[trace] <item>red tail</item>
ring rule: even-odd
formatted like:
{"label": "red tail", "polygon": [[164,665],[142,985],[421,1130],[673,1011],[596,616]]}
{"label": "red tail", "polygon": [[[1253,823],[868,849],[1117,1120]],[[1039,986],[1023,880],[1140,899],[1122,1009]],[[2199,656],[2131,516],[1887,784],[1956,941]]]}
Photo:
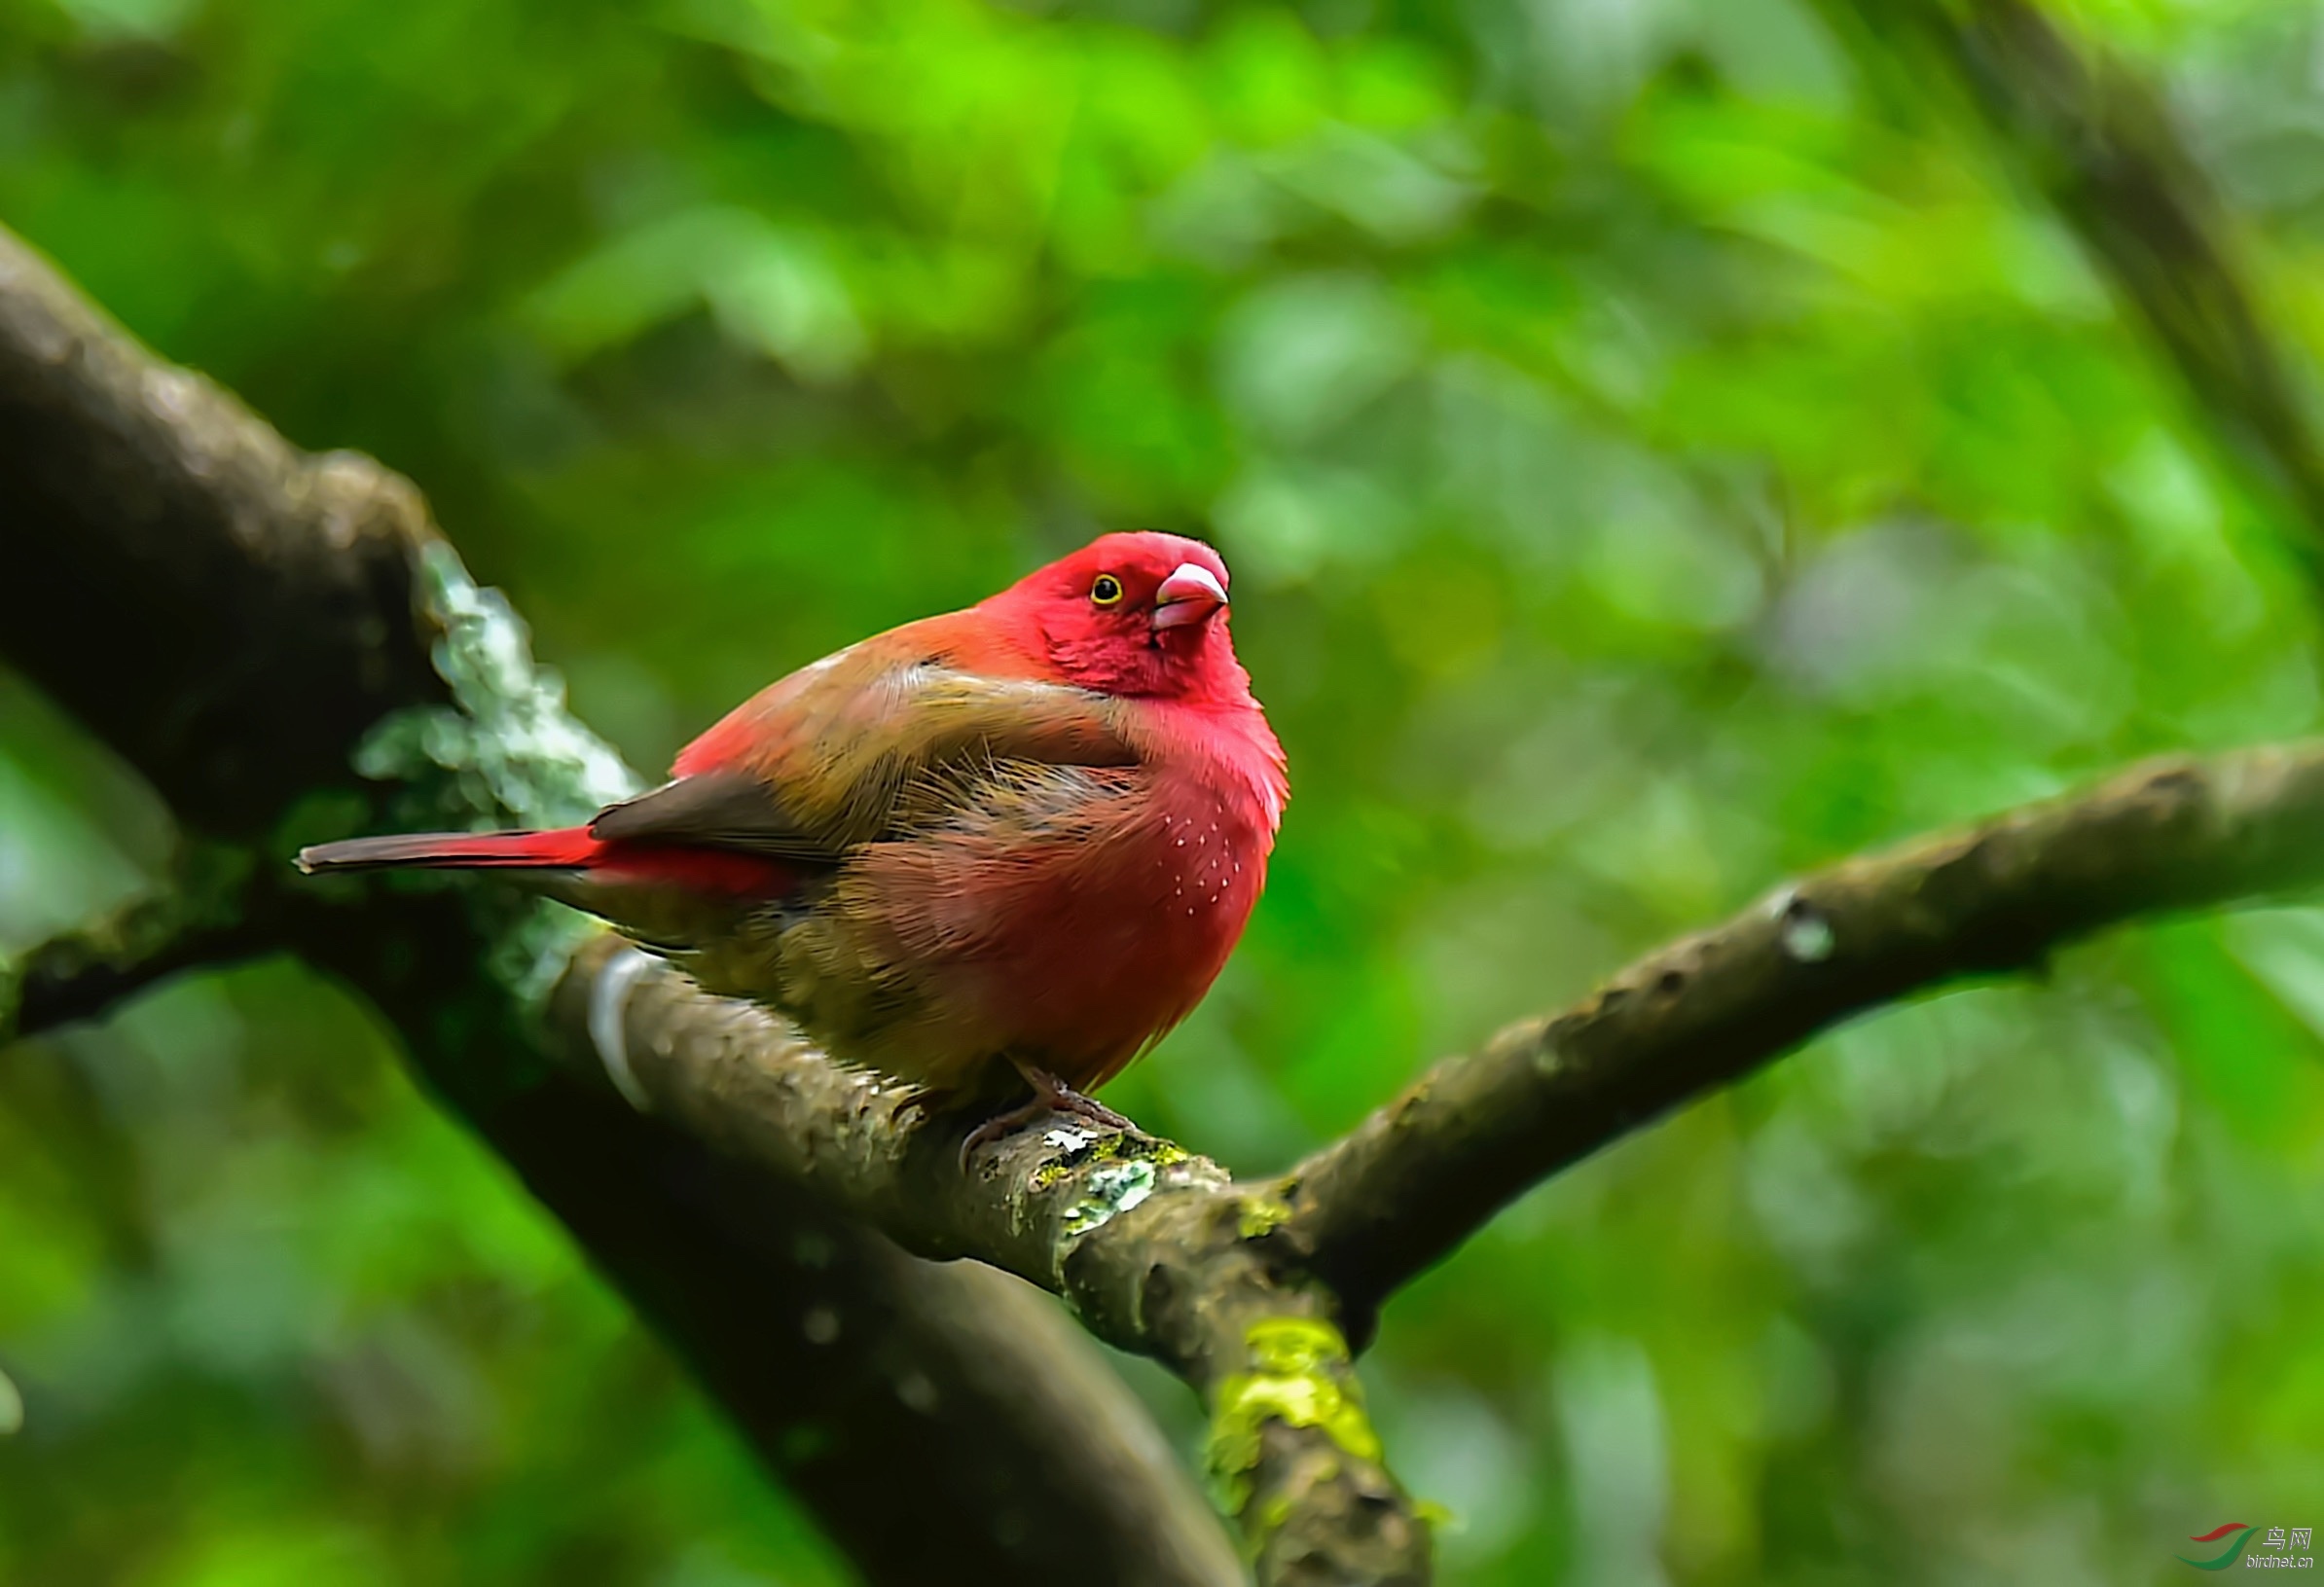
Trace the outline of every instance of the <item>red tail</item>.
{"label": "red tail", "polygon": [[479,834],[417,834],[356,839],[320,845],[300,850],[295,863],[304,874],[395,868],[532,868],[569,869],[589,867],[606,848],[584,826],[551,831]]}
{"label": "red tail", "polygon": [[413,834],[347,840],[304,848],[295,859],[304,874],[404,868],[587,871],[594,885],[665,886],[739,898],[779,897],[794,889],[803,876],[800,867],[751,852],[707,847],[599,841],[585,826],[548,831],[479,834]]}

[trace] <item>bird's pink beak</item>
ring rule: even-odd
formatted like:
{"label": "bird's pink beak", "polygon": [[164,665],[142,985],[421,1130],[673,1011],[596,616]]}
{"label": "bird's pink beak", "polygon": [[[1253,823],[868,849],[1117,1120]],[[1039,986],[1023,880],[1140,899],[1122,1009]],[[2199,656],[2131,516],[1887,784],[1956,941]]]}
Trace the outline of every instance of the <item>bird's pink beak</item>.
{"label": "bird's pink beak", "polygon": [[1196,563],[1180,563],[1157,589],[1151,623],[1156,631],[1202,622],[1229,604],[1226,591],[1216,575]]}

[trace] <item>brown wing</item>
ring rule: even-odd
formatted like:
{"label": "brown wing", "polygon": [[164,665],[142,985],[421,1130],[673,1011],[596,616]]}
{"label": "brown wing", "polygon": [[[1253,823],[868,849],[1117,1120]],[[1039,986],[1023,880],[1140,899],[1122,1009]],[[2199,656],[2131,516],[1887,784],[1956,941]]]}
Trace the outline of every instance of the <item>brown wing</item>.
{"label": "brown wing", "polygon": [[848,848],[892,830],[907,787],[971,783],[1003,763],[1089,767],[1135,766],[1139,757],[1122,726],[1120,703],[1085,690],[1035,680],[989,677],[929,662],[872,669],[845,653],[780,682],[727,718],[680,756],[674,781],[602,812],[591,827],[596,837],[737,848],[798,860],[835,862]]}

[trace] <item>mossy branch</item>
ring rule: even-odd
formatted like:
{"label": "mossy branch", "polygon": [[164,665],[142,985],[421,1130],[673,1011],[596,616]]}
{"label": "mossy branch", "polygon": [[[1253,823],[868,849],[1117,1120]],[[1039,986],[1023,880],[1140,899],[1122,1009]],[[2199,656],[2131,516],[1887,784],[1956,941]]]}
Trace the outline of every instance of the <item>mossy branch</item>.
{"label": "mossy branch", "polygon": [[1418,1509],[1388,1473],[1367,1425],[1333,1294],[1282,1263],[1271,1235],[1288,1208],[1269,1188],[1238,1188],[1218,1166],[1149,1134],[1097,1130],[1060,1115],[1054,1128],[1026,1128],[979,1151],[964,1177],[959,1148],[974,1118],[919,1110],[910,1092],[828,1060],[787,1023],[750,1006],[706,994],[679,973],[606,935],[579,954],[551,1006],[573,1068],[731,1155],[760,1164],[925,1258],[975,1257],[1057,1293],[1100,1339],[1163,1362],[1202,1394],[1214,1420],[1209,1476],[1239,1524],[1261,1583],[1419,1583],[1428,1579],[1429,1535]]}
{"label": "mossy branch", "polygon": [[188,969],[229,963],[269,950],[280,935],[265,913],[253,881],[254,855],[231,846],[195,842],[185,845],[165,884],[83,924],[16,954],[0,954],[0,1044],[97,1014],[120,999]]}

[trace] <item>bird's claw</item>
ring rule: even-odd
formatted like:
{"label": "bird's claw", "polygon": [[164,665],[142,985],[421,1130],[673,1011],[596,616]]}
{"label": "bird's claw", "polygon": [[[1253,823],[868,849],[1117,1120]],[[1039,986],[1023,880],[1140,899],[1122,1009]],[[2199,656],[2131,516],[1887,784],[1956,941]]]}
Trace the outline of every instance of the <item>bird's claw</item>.
{"label": "bird's claw", "polygon": [[1053,1098],[1043,1100],[1052,1110],[1071,1114],[1108,1129],[1126,1131],[1136,1128],[1133,1121],[1093,1099],[1068,1088]]}
{"label": "bird's claw", "polygon": [[965,1137],[960,1149],[960,1164],[964,1174],[976,1151],[1052,1113],[1066,1113],[1109,1130],[1128,1131],[1135,1128],[1132,1120],[1069,1086],[1045,1070],[1019,1062],[1015,1065],[1035,1094],[1025,1102],[986,1121]]}
{"label": "bird's claw", "polygon": [[997,1115],[981,1124],[964,1138],[960,1149],[960,1163],[963,1173],[967,1172],[974,1154],[983,1147],[1007,1136],[1051,1110],[1048,1099],[1037,1097],[1028,1102]]}

